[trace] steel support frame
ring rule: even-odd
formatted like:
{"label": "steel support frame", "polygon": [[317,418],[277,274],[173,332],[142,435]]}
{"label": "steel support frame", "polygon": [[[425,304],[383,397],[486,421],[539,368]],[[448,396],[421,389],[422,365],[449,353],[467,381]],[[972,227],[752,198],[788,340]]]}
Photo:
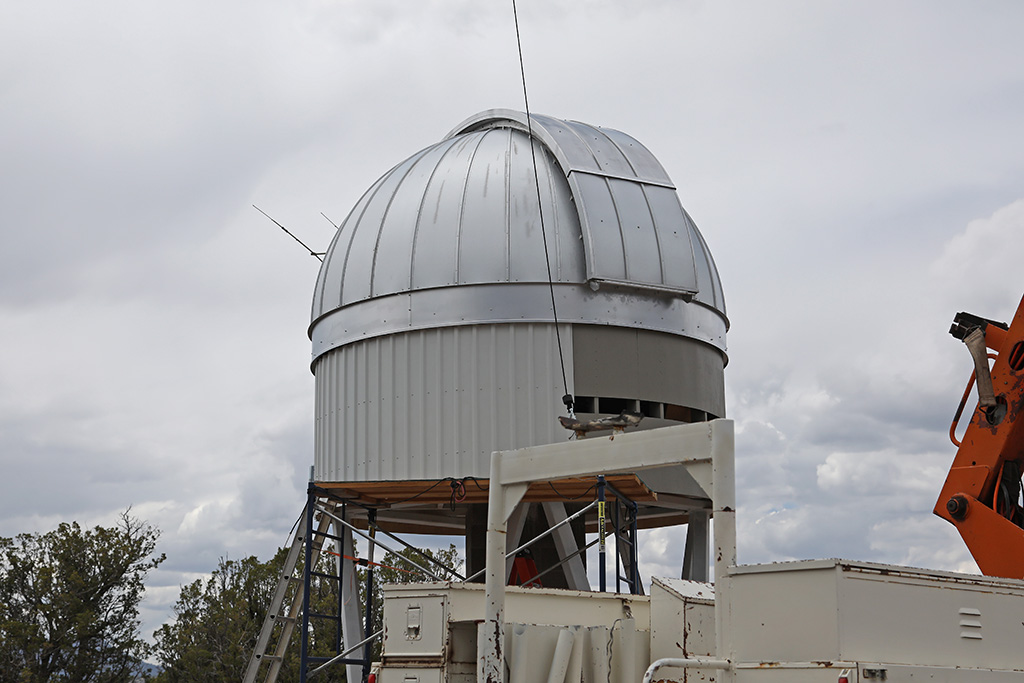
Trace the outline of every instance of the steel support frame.
{"label": "steel support frame", "polygon": [[[637,539],[638,529],[638,506],[636,502],[630,499],[612,485],[605,483],[606,488],[616,499],[614,510],[613,525],[613,532],[616,543],[616,593],[621,593],[621,582],[625,581],[629,586],[631,595],[643,595],[642,586],[639,579],[638,560],[638,543]],[[624,530],[620,510],[624,507],[629,511],[628,528]],[[627,572],[629,576],[622,576],[619,572],[620,567]],[[628,545],[628,553],[623,553],[622,544]]]}
{"label": "steel support frame", "polygon": [[731,625],[729,570],[736,562],[734,458],[734,426],[732,420],[715,420],[710,422],[681,425],[622,435],[612,439],[591,439],[492,453],[490,472],[486,544],[485,617],[478,627],[478,664],[477,679],[479,683],[504,683],[504,647],[505,541],[507,520],[526,492],[531,482],[621,472],[627,462],[629,471],[674,464],[684,465],[713,502],[716,597],[715,603],[716,653],[724,664],[721,681],[732,681],[731,663],[733,655],[728,637]]}
{"label": "steel support frame", "polygon": [[[372,631],[373,597],[373,566],[374,548],[379,545],[389,552],[399,552],[376,539],[377,532],[416,552],[451,576],[461,580],[460,574],[380,527],[375,523],[376,509],[336,495],[310,481],[307,490],[307,503],[299,522],[298,539],[290,552],[286,565],[297,569],[299,547],[303,555],[301,590],[287,619],[301,629],[299,680],[303,683],[325,669],[340,663],[347,666],[347,679],[353,683],[366,680],[371,666],[372,642],[382,636],[383,630],[363,638]],[[273,655],[263,660],[270,635],[265,626],[246,673],[246,680],[255,680],[261,661],[272,661],[266,679],[276,681],[292,629],[288,626]],[[337,623],[333,649],[337,654],[332,657],[313,656],[310,651],[309,628],[311,619],[327,619]],[[317,614],[310,610],[310,599],[313,577],[338,581],[337,614]],[[366,592],[368,597],[365,614],[359,615],[359,591],[353,537],[354,533],[369,541]],[[316,571],[314,558],[318,558],[328,541],[334,541],[335,574],[327,574]],[[366,511],[370,534],[365,534],[346,520],[349,505],[355,505]],[[407,557],[409,563],[438,580],[446,580]],[[363,657],[348,657],[361,647]],[[317,514],[321,515],[321,523],[314,527],[313,520]],[[283,593],[274,600],[280,603],[285,598]],[[335,533],[327,531],[329,523]]]}
{"label": "steel support frame", "polygon": [[[363,633],[370,633],[373,605],[372,563],[367,577],[365,625],[360,624],[346,604],[358,605],[358,589],[356,579],[355,562],[346,558],[355,556],[352,534],[345,520],[347,504],[343,501],[340,518],[321,501],[321,497],[335,498],[311,482],[307,489],[306,526],[310,531],[306,534],[303,573],[303,590],[300,648],[299,682],[303,683],[327,667],[339,663],[346,664],[348,681],[365,681],[370,669],[372,637],[364,640]],[[311,618],[329,619],[337,622],[335,640],[335,657],[327,658],[311,655],[309,639]],[[326,615],[311,613],[310,600],[313,576],[336,580],[338,590],[337,615]],[[324,544],[332,540],[336,547],[337,560],[334,564],[337,575],[326,575],[316,571],[312,561],[315,535],[322,537]],[[325,515],[333,521],[334,534],[316,530],[312,525],[316,512]],[[357,658],[347,657],[355,648],[343,651],[344,642],[352,640],[360,641],[360,645],[365,645],[363,657]],[[369,553],[372,562],[373,544],[371,543]],[[374,510],[367,509],[372,521]]]}

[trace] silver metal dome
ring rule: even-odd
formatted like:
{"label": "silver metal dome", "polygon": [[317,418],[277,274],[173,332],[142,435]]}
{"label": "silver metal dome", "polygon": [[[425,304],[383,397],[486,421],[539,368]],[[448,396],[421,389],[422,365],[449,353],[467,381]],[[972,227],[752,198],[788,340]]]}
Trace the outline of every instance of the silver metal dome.
{"label": "silver metal dome", "polygon": [[[447,479],[486,480],[492,452],[562,441],[568,434],[557,422],[565,392],[575,396],[575,413],[583,419],[629,411],[643,414],[641,429],[724,417],[727,319],[721,285],[711,254],[660,163],[644,146],[623,132],[533,115],[531,137],[525,114],[495,109],[465,120],[441,141],[392,168],[365,193],[339,229],[322,265],[314,294],[310,331],[316,389],[314,479],[320,486],[378,510],[378,520],[421,534],[465,531],[469,565],[480,547],[487,486],[467,486],[465,503],[452,508],[454,489],[441,483]],[[641,526],[661,526],[695,520],[706,531],[710,502],[683,467],[633,473],[628,462],[612,484],[636,503]],[[564,496],[586,495],[585,481],[533,487],[527,500],[564,510]],[[550,257],[550,286],[541,225]],[[557,306],[557,325],[552,315],[552,289]],[[534,176],[535,153],[540,196]]]}
{"label": "silver metal dome", "polygon": [[[310,329],[314,360],[333,348],[374,337],[408,331],[477,324],[551,322],[551,305],[526,115],[511,110],[490,110],[465,120],[444,139],[392,168],[364,194],[338,231],[326,255],[315,288]],[[675,188],[659,162],[642,144],[620,131],[538,115],[531,116],[543,209],[559,322],[630,327],[688,337],[715,347],[724,357],[727,320],[721,284],[714,262],[700,233],[679,202]]]}

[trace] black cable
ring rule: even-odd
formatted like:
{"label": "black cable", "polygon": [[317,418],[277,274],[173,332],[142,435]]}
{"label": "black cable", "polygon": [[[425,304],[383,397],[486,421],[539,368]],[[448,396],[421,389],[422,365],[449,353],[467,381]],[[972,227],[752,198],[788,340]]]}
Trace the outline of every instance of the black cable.
{"label": "black cable", "polygon": [[443,483],[448,483],[451,488],[451,496],[449,502],[452,510],[456,509],[454,504],[463,502],[466,497],[466,481],[472,481],[480,491],[487,491],[479,483],[476,477],[469,476],[461,479],[450,477],[440,479],[424,490],[408,498],[391,502],[390,505],[403,504],[414,500],[428,493]]}
{"label": "black cable", "polygon": [[481,491],[485,492],[488,490],[481,486],[477,478],[473,476],[467,476],[462,479],[463,484],[468,481],[472,481],[477,488]]}
{"label": "black cable", "polygon": [[593,491],[596,485],[591,485],[588,489],[578,496],[572,497],[567,496],[558,491],[549,480],[548,484],[552,491],[557,495],[563,499],[571,501],[578,500],[585,497],[592,491]]}
{"label": "black cable", "polygon": [[450,482],[451,489],[450,510],[454,512],[456,508],[456,504],[464,501],[466,497],[466,493],[465,480],[462,481],[452,478]]}
{"label": "black cable", "polygon": [[563,383],[564,394],[562,400],[566,406],[569,415],[573,415],[573,399],[568,389],[565,368],[562,345],[560,336],[548,245],[547,242],[542,201],[539,180],[539,172],[536,159],[535,144],[532,128],[532,120],[529,103],[516,2],[512,0],[514,18],[526,116],[535,181],[542,240],[544,251],[555,332]]}
{"label": "black cable", "polygon": [[392,502],[391,505],[402,504],[416,499],[424,495],[443,483],[453,481],[453,478],[450,477],[443,479],[436,482],[426,489],[409,498],[402,500]]}

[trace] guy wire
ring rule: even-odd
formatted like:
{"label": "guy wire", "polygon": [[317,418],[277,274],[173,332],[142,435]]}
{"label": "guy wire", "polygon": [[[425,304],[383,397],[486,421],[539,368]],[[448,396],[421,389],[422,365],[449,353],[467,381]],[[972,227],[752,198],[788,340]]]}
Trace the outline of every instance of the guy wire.
{"label": "guy wire", "polygon": [[552,313],[564,391],[563,401],[570,416],[574,416],[573,399],[568,389],[566,376],[564,359],[557,314],[556,302],[544,218],[543,206],[539,181],[539,172],[536,158],[535,143],[532,128],[532,120],[529,103],[516,1],[512,0],[512,4],[516,34],[525,109],[538,205],[539,217],[551,303]]}

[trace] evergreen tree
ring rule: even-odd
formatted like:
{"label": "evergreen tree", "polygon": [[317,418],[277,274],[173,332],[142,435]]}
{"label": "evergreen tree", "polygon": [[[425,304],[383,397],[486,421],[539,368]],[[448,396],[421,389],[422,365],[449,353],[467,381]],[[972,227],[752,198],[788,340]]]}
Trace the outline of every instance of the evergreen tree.
{"label": "evergreen tree", "polygon": [[[161,627],[156,634],[156,652],[164,670],[156,679],[157,683],[239,682],[243,677],[267,613],[283,567],[287,549],[281,548],[272,560],[260,562],[254,555],[238,561],[222,559],[208,579],[196,581],[183,587],[175,607],[176,620]],[[375,577],[374,632],[380,628],[383,604],[381,587],[382,583],[406,583],[428,579],[408,561],[407,556],[422,565],[427,561],[405,549],[399,556],[389,553],[374,567]],[[332,657],[337,653],[337,624],[330,620],[315,618],[310,621],[310,653],[315,656]],[[310,596],[310,612],[334,616],[338,610],[338,581],[313,576]],[[297,624],[285,653],[278,681],[297,681],[300,661],[300,628]],[[324,574],[336,574],[336,557],[332,551],[322,552],[315,571]],[[315,680],[325,682],[346,681],[345,666],[338,664],[317,675]],[[446,550],[427,553],[448,565],[457,567],[460,563],[455,545]],[[366,567],[359,569],[361,593],[365,585]],[[365,596],[360,595],[360,614],[364,614]],[[379,657],[380,641],[374,643],[373,654]],[[284,604],[290,603],[291,592]]]}
{"label": "evergreen tree", "polygon": [[84,530],[76,522],[64,523],[46,534],[21,534],[13,538],[0,538],[0,683],[126,683],[136,680],[141,671],[141,661],[148,653],[148,647],[139,636],[138,606],[144,592],[144,577],[164,560],[164,555],[154,556],[159,531],[129,515],[127,510],[116,527]]}

